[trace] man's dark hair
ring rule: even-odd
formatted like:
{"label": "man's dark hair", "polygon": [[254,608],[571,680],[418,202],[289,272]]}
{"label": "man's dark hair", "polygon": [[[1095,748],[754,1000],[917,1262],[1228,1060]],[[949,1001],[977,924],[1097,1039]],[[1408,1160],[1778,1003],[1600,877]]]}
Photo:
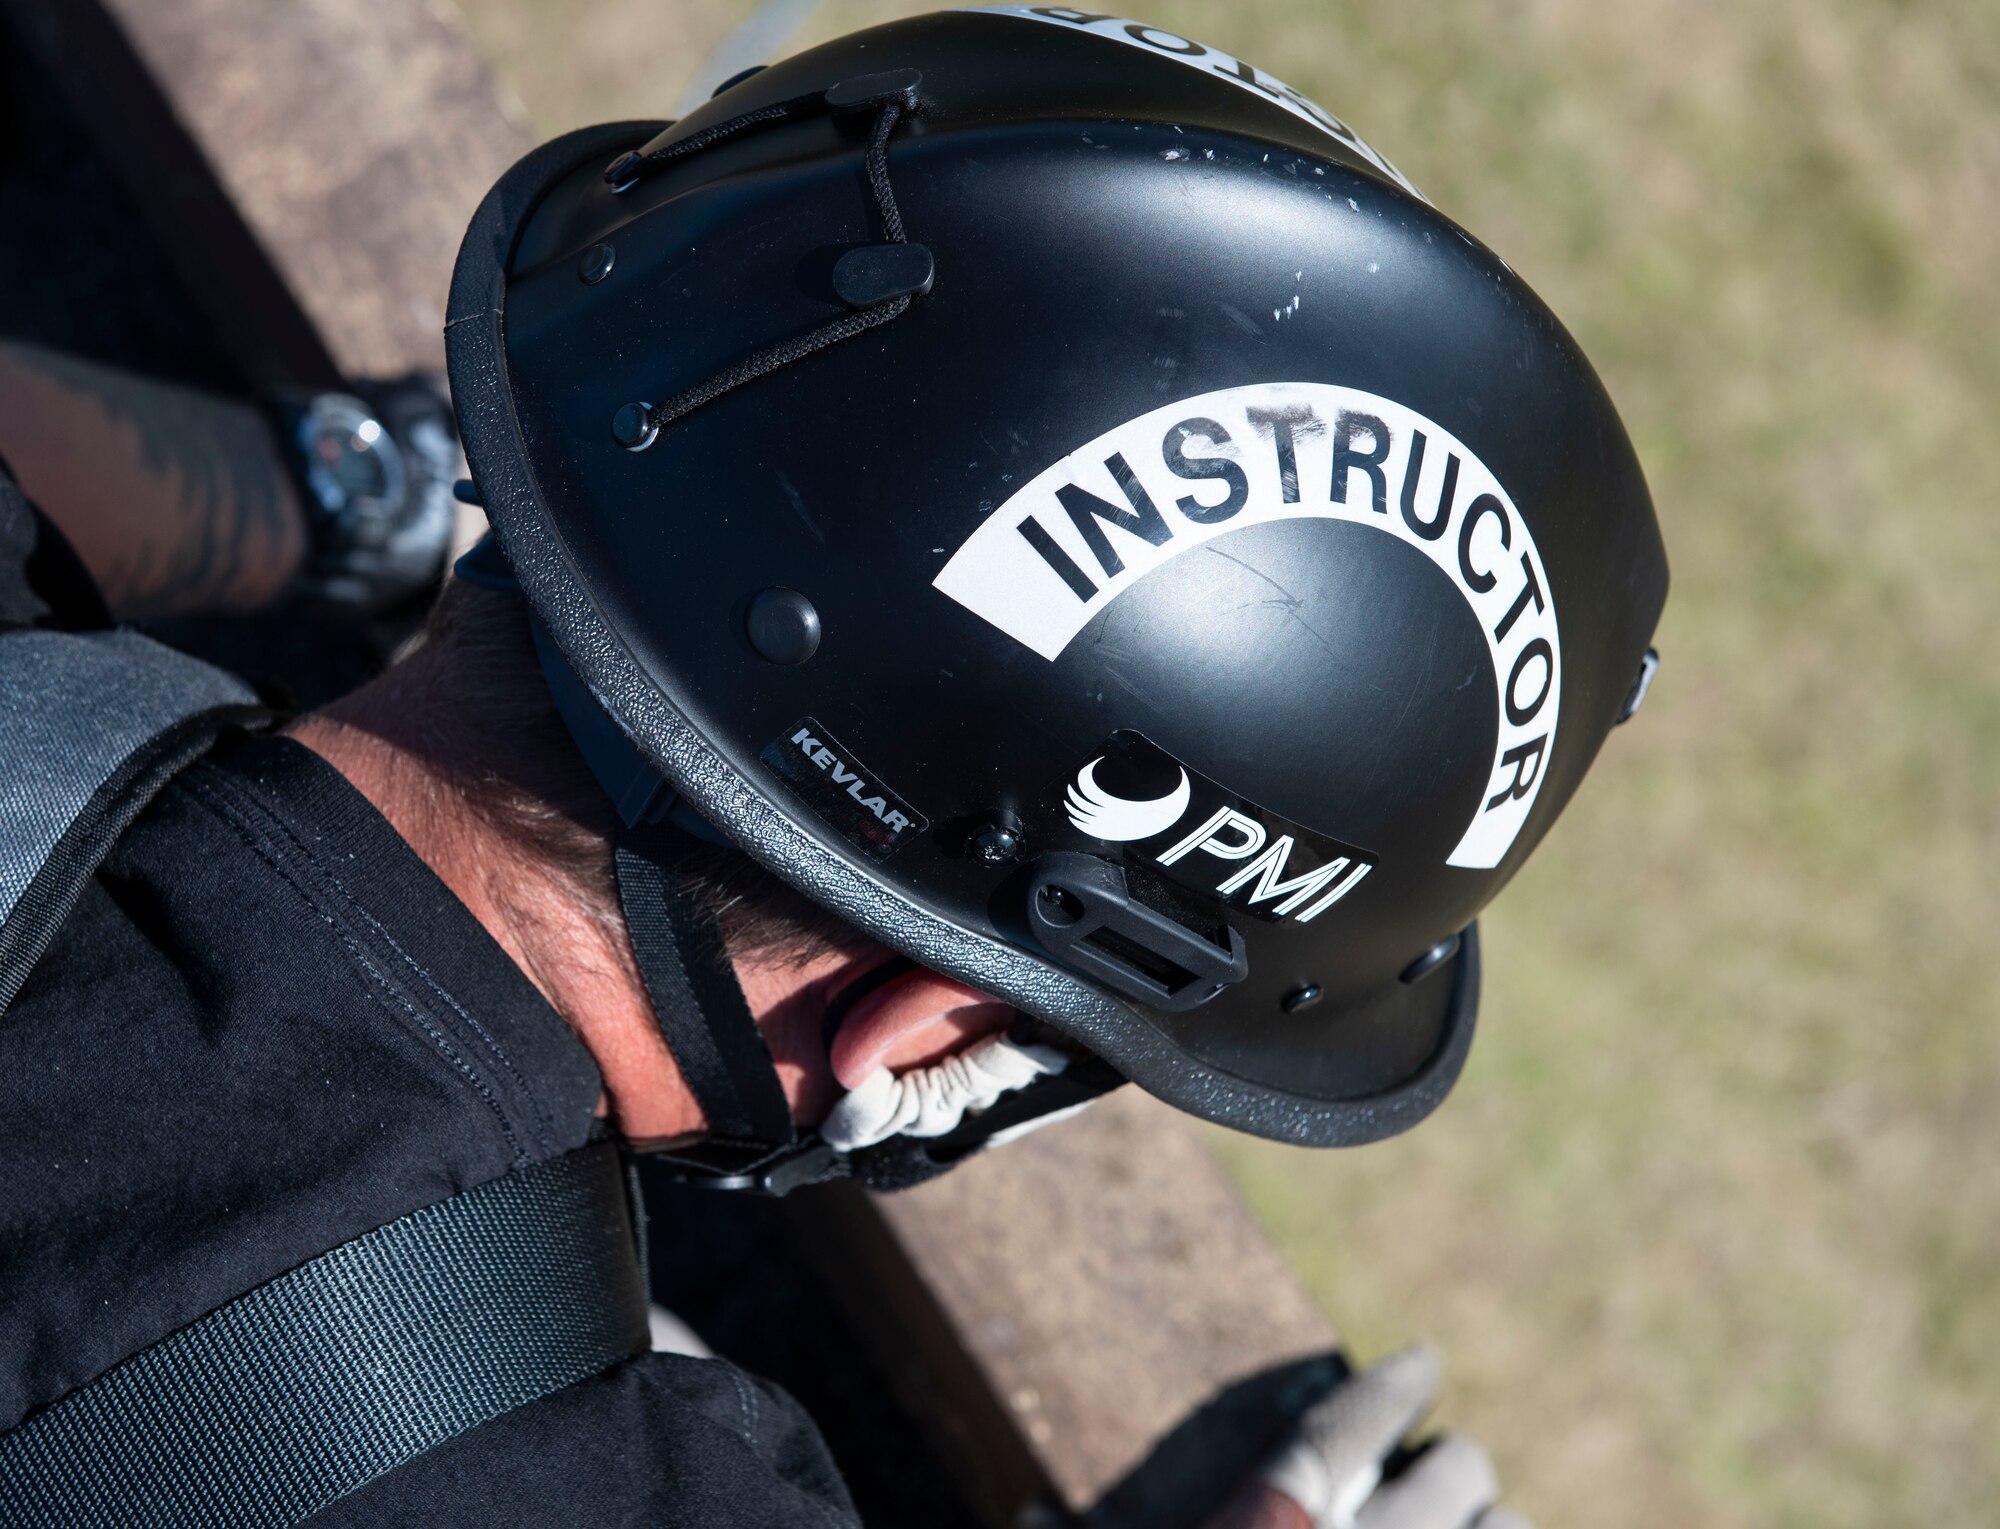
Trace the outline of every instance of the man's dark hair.
{"label": "man's dark hair", "polygon": [[[617,824],[610,802],[576,749],[543,682],[521,597],[448,579],[421,635],[423,687],[410,708],[410,736],[400,741],[416,749],[495,830],[565,878],[599,920],[621,924],[610,842]],[[791,889],[736,849],[703,844],[675,866],[675,876],[691,886],[719,921],[732,951],[803,962],[829,951],[862,947],[868,938],[850,924]]]}

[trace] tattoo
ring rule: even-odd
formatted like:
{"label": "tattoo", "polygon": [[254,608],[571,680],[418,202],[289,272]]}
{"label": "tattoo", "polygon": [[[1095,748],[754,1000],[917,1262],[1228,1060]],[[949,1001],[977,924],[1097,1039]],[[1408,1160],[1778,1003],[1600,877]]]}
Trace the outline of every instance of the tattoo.
{"label": "tattoo", "polygon": [[0,343],[0,453],[9,457],[27,489],[71,539],[120,617],[207,613],[253,608],[280,593],[305,552],[305,520],[266,417],[248,405],[25,345]]}

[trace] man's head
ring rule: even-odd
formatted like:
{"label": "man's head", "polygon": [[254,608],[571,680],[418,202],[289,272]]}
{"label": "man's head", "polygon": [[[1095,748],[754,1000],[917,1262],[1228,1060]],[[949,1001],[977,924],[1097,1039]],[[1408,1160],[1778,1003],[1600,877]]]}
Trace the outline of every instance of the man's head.
{"label": "man's head", "polygon": [[[448,334],[454,391],[472,470],[529,611],[541,669],[617,820],[614,870],[663,1024],[699,1053],[740,1005],[705,980],[683,873],[719,841],[886,946],[1023,1011],[1169,1101],[1214,1120],[1303,1144],[1354,1144],[1407,1128],[1439,1103],[1464,1062],[1477,996],[1473,918],[1540,840],[1632,697],[1667,579],[1657,528],[1630,445],[1586,362],[1532,293],[1342,124],[1261,71],[1176,34],[1079,10],[925,16],[831,43],[737,83],[680,125],[593,128],[548,145],[510,172],[474,218],[455,277]],[[745,1048],[721,1042],[696,1069],[751,1107]]]}
{"label": "man's head", "polygon": [[[378,684],[298,726],[299,736],[352,776],[440,872],[587,1042],[605,1075],[607,1109],[628,1139],[667,1147],[701,1136],[711,1128],[658,1029],[632,956],[614,867],[615,814],[556,712],[540,671],[520,596],[450,579],[416,647]],[[945,1065],[1022,1022],[1012,1009],[944,976],[918,968],[727,846],[701,844],[673,866],[676,889],[717,933],[800,1126],[818,1127],[845,1092],[871,1087],[878,1095],[890,1079],[961,1109],[969,1097],[952,1094]]]}

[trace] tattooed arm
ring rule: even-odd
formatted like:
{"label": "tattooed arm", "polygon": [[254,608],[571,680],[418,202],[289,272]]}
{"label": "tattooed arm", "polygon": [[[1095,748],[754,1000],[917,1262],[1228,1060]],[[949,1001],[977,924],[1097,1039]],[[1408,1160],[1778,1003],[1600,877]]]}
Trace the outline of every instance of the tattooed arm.
{"label": "tattooed arm", "polygon": [[24,489],[60,528],[91,572],[116,617],[131,618],[244,611],[269,603],[283,592],[306,552],[306,520],[265,417],[250,406],[23,344],[0,340],[0,451]]}

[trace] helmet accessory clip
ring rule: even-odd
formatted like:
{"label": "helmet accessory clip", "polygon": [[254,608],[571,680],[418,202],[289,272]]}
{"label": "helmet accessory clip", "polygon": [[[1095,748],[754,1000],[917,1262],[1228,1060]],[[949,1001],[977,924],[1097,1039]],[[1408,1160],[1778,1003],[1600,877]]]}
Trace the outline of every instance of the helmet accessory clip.
{"label": "helmet accessory clip", "polygon": [[1033,862],[1027,884],[1027,916],[1037,940],[1064,964],[1146,1005],[1172,1013],[1198,1007],[1248,975],[1248,957],[1241,934],[1228,924],[1221,927],[1222,944],[1158,912],[1133,896],[1121,867],[1091,855],[1053,852]]}

